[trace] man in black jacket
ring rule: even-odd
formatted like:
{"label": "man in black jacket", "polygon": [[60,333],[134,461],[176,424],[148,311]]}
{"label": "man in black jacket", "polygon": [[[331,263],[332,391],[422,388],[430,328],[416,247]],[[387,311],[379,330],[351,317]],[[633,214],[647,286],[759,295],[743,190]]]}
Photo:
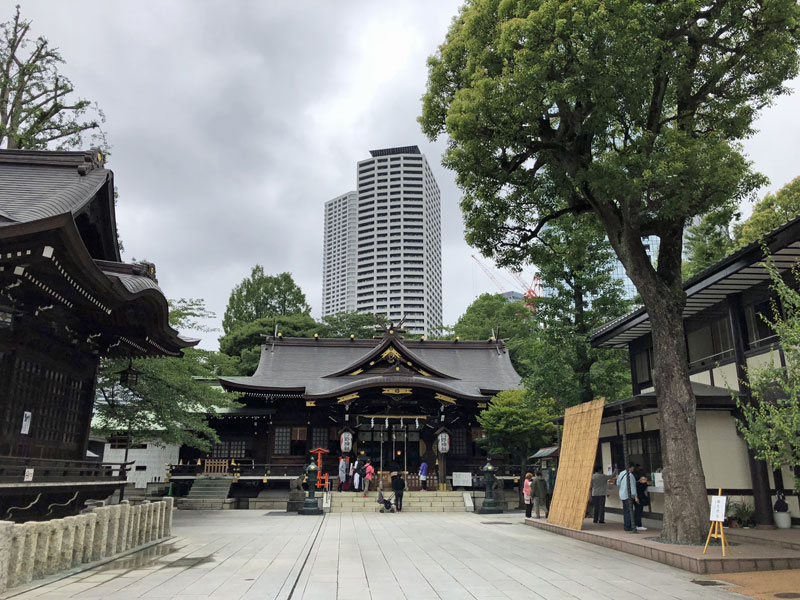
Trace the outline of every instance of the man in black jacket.
{"label": "man in black jacket", "polygon": [[399,474],[392,480],[392,487],[395,497],[396,512],[401,512],[402,508],[402,501],[405,488],[405,482],[403,478],[401,473],[397,473]]}

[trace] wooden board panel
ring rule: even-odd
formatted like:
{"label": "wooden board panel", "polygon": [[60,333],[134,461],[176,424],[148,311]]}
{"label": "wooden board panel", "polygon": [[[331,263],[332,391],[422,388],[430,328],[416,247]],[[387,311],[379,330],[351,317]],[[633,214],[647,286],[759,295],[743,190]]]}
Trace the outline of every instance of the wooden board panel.
{"label": "wooden board panel", "polygon": [[561,444],[558,470],[554,492],[547,522],[577,530],[581,530],[589,496],[591,481],[596,455],[603,409],[605,400],[603,398],[569,408],[565,411],[564,428]]}

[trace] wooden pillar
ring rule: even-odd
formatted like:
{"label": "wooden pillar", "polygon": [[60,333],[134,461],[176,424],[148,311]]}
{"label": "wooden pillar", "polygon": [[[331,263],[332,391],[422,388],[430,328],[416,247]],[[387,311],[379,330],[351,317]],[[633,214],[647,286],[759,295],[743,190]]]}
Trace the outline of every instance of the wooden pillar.
{"label": "wooden pillar", "polygon": [[[732,294],[727,296],[726,301],[734,349],[736,372],[740,390],[740,396],[743,402],[752,402],[746,368],[746,360],[744,343],[746,332],[743,326],[745,319],[741,298],[741,294]],[[765,528],[774,527],[768,471],[766,461],[756,459],[753,452],[748,445],[747,450],[754,504],[754,516],[756,525]]]}

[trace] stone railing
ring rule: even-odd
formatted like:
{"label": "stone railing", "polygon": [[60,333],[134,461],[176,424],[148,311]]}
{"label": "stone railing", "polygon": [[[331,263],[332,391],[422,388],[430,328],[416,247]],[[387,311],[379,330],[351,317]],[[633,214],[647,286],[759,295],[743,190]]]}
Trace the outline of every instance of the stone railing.
{"label": "stone railing", "polygon": [[172,516],[174,499],[169,497],[159,501],[132,505],[125,501],[116,505],[94,507],[92,511],[81,515],[39,522],[33,521],[20,524],[0,520],[0,592],[89,563],[94,563],[138,547],[167,538],[171,535]]}

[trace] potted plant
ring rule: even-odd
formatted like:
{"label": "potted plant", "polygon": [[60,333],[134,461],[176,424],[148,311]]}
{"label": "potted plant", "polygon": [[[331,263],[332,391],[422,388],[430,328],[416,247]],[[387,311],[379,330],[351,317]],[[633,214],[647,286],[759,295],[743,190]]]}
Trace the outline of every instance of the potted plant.
{"label": "potted plant", "polygon": [[739,503],[734,501],[730,501],[732,502],[728,502],[726,510],[727,523],[730,528],[739,528],[739,523],[738,519],[736,515],[737,507]]}
{"label": "potted plant", "polygon": [[754,513],[754,509],[752,505],[743,500],[737,503],[734,512],[735,517],[741,527],[748,528],[750,525]]}
{"label": "potted plant", "polygon": [[785,499],[785,494],[781,491],[777,491],[776,495],[777,499],[774,505],[774,519],[776,527],[782,529],[786,529],[791,528],[791,516],[788,510],[788,504]]}

